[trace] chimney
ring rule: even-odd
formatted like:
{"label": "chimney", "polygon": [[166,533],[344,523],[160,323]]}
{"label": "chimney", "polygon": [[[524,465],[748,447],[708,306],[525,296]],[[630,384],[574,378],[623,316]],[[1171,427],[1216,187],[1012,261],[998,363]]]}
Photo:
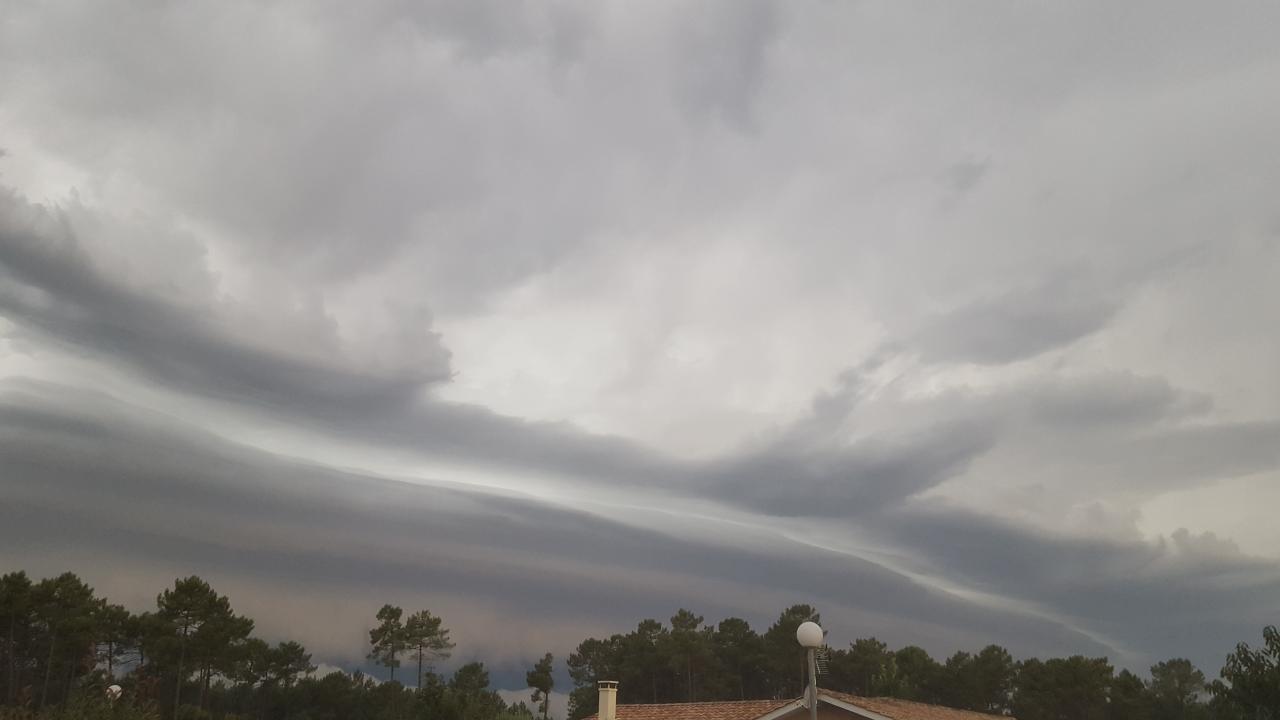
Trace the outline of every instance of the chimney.
{"label": "chimney", "polygon": [[599,681],[598,685],[599,689],[599,693],[598,712],[597,716],[598,720],[617,720],[617,681]]}

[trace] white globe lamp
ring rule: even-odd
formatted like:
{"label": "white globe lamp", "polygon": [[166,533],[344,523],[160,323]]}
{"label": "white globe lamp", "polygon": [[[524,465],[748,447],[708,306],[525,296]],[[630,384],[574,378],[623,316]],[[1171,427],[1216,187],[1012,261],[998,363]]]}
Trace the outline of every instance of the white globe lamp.
{"label": "white globe lamp", "polygon": [[817,709],[818,697],[816,671],[816,651],[823,645],[824,635],[822,628],[816,623],[811,621],[806,621],[797,628],[796,637],[799,644],[806,649],[808,672],[808,684],[805,701],[809,710],[810,720],[817,720]]}
{"label": "white globe lamp", "polygon": [[796,638],[800,645],[806,648],[817,648],[823,645],[824,634],[822,629],[816,622],[808,621],[801,624],[797,629],[796,634]]}

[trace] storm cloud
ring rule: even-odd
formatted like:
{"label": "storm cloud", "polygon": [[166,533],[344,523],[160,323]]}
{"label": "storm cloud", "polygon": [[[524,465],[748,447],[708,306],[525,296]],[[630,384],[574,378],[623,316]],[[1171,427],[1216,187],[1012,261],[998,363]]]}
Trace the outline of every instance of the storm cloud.
{"label": "storm cloud", "polygon": [[0,9],[0,568],[79,572],[108,595],[141,607],[177,575],[203,574],[273,635],[298,637],[329,665],[360,665],[366,625],[381,602],[421,603],[446,616],[464,658],[484,657],[512,689],[526,660],[682,607],[764,623],[793,601],[817,604],[837,643],[868,635],[944,653],[997,641],[1019,654],[1102,653],[1135,670],[1172,655],[1189,656],[1212,675],[1225,653],[1274,617],[1280,598],[1280,532],[1269,512],[1280,500],[1280,215],[1275,208],[1280,90],[1275,8],[1175,3],[949,8],[913,3],[416,3],[112,6],[66,0]]}

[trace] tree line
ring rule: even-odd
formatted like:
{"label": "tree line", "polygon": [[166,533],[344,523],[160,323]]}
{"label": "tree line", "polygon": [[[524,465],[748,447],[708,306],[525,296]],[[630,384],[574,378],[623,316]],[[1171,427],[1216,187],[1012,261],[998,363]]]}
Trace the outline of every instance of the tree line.
{"label": "tree line", "polygon": [[[1177,658],[1155,663],[1147,680],[1126,669],[1116,670],[1106,658],[1075,657],[1016,660],[1006,649],[993,644],[974,652],[957,652],[941,662],[916,645],[893,649],[873,637],[857,639],[844,648],[826,648],[820,655],[819,679],[822,688],[865,696],[886,696],[996,714],[1012,714],[1020,720],[1280,720],[1280,631],[1267,626],[1260,648],[1242,642],[1227,658],[1218,678],[1211,681],[1187,659]],[[731,617],[714,624],[681,608],[666,625],[654,619],[642,620],[632,632],[584,640],[568,658],[568,668],[575,686],[570,695],[570,720],[579,720],[597,711],[596,679],[619,680],[618,703],[652,703],[799,697],[804,684],[805,654],[794,638],[796,629],[803,621],[821,621],[818,611],[807,605],[795,605],[783,611],[763,633],[756,632],[745,619]]]}
{"label": "tree line", "polygon": [[[533,712],[524,703],[508,704],[490,686],[489,673],[482,662],[465,663],[447,678],[434,672],[433,662],[447,657],[454,646],[441,619],[424,609],[405,617],[401,609],[388,604],[376,613],[377,624],[370,634],[369,658],[393,672],[407,659],[413,660],[417,673],[412,689],[393,679],[381,683],[359,671],[312,677],[316,668],[304,646],[291,640],[272,644],[253,636],[254,620],[234,612],[230,600],[197,576],[182,578],[157,595],[155,609],[136,614],[95,594],[92,588],[71,572],[34,582],[24,571],[0,575],[0,720],[113,718],[117,720],[277,720],[533,720]],[[115,683],[123,688],[119,700],[108,701],[107,688]]]}
{"label": "tree line", "polygon": [[[155,609],[134,613],[103,598],[71,572],[34,582],[22,571],[0,577],[0,720],[39,718],[286,720],[533,720],[536,714],[548,720],[556,660],[549,652],[535,662],[525,677],[534,706],[506,703],[490,686],[489,672],[481,661],[464,664],[447,677],[435,671],[435,662],[449,658],[455,646],[442,619],[425,609],[410,613],[389,603],[376,612],[367,657],[388,671],[384,683],[358,672],[315,675],[310,653],[297,641],[270,643],[253,635],[254,620],[234,612],[230,600],[197,576],[182,578],[157,595]],[[823,688],[867,696],[888,696],[1033,720],[1280,720],[1280,631],[1267,626],[1261,645],[1238,644],[1212,682],[1186,658],[1169,659],[1151,667],[1149,679],[1115,668],[1104,658],[1016,659],[997,644],[937,661],[919,646],[892,648],[872,637],[821,653],[820,678]],[[666,623],[646,618],[631,632],[583,640],[566,660],[573,686],[568,720],[578,720],[596,711],[598,679],[618,680],[621,704],[799,697],[804,684],[804,652],[795,641],[795,630],[804,620],[822,621],[814,607],[798,605],[785,609],[763,633],[739,617],[711,623],[682,608]],[[105,689],[113,683],[123,687],[122,699],[105,704]],[[414,674],[407,683],[396,672],[407,664]]]}

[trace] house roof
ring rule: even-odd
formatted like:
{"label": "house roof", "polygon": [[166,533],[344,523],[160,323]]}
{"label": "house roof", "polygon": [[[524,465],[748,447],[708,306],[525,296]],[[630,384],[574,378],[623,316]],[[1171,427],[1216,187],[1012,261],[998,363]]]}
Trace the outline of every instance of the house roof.
{"label": "house roof", "polygon": [[1003,720],[1013,720],[1012,718],[985,713],[886,697],[862,697],[834,691],[820,690],[820,697],[825,696],[868,710],[895,720],[992,720],[997,717]]}
{"label": "house roof", "polygon": [[[618,704],[616,720],[753,720],[795,701],[787,699],[778,700],[717,701],[707,702],[647,704]],[[596,720],[597,716],[593,714],[586,720]]]}
{"label": "house roof", "polygon": [[[616,720],[755,720],[797,702],[793,699],[781,700],[720,701],[685,703],[645,704],[619,704],[616,709]],[[1000,716],[886,697],[867,698],[839,692],[820,690],[820,699],[832,700],[883,716],[889,720],[991,720]],[[585,720],[597,720],[597,716],[593,715]],[[1000,720],[1013,720],[1005,717]]]}

